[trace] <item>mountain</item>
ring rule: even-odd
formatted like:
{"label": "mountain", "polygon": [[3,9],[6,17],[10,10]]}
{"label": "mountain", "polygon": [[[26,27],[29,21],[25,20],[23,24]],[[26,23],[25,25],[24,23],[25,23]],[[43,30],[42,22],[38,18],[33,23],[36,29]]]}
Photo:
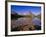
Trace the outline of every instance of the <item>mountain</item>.
{"label": "mountain", "polygon": [[23,17],[25,16],[19,15],[15,12],[12,12],[11,15],[11,19],[16,19],[22,17]]}

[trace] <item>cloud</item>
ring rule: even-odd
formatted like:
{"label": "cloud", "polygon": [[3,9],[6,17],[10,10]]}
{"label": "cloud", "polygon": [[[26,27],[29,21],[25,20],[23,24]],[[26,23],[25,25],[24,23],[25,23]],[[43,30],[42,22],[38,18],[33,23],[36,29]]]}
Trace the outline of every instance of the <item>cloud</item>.
{"label": "cloud", "polygon": [[33,14],[37,16],[38,14],[39,16],[40,12],[33,12]]}

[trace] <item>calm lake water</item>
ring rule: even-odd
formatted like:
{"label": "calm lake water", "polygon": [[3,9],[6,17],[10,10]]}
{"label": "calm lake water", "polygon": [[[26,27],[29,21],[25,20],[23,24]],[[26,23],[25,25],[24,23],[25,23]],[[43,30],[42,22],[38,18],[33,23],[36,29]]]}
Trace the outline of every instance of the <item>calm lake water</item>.
{"label": "calm lake water", "polygon": [[35,18],[31,21],[36,25],[41,26],[41,20],[39,18]]}

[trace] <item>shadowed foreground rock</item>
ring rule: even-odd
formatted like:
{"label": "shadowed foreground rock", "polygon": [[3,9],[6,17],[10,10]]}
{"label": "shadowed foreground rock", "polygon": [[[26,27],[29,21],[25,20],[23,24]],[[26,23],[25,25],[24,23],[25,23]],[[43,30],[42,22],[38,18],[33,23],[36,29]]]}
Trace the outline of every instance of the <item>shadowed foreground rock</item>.
{"label": "shadowed foreground rock", "polygon": [[40,26],[36,25],[35,26],[32,22],[32,19],[30,18],[23,18],[25,17],[21,18],[17,20],[14,20],[16,19],[11,20],[11,31],[24,31],[35,30],[40,30],[42,28]]}

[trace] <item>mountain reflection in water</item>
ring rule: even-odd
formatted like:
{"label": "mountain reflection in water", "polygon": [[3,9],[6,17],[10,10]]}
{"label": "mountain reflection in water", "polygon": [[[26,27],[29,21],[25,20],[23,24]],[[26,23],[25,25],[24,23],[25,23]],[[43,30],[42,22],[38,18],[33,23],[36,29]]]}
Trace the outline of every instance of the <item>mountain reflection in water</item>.
{"label": "mountain reflection in water", "polygon": [[33,23],[35,23],[35,25],[41,26],[41,20],[40,19],[36,17],[35,19],[34,17],[33,21],[32,19]]}

